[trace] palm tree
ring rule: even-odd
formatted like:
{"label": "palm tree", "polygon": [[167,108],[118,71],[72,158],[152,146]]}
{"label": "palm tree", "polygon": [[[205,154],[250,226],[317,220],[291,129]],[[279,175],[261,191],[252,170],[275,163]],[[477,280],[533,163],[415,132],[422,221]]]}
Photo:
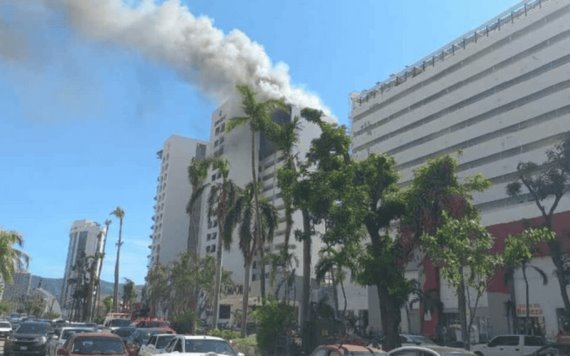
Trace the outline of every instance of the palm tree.
{"label": "palm tree", "polygon": [[240,190],[229,177],[229,167],[228,162],[224,159],[217,159],[213,161],[213,168],[217,169],[222,178],[221,182],[213,185],[210,191],[209,202],[209,219],[214,215],[218,223],[218,236],[216,246],[216,258],[215,283],[213,301],[213,311],[214,315],[213,322],[214,327],[217,328],[219,313],[219,307],[220,291],[222,279],[222,273],[223,247],[229,250],[231,244],[227,243],[222,246],[223,238],[226,228],[233,230],[235,224],[231,226],[226,226],[227,215],[236,203]]}
{"label": "palm tree", "polygon": [[122,245],[122,231],[123,221],[125,214],[124,210],[118,207],[109,214],[114,216],[119,219],[119,234],[117,244],[116,242],[117,250],[115,267],[114,276],[113,301],[113,311],[116,312],[118,311],[118,299],[119,277],[120,250]]}
{"label": "palm tree", "polygon": [[[97,283],[95,295],[95,301],[92,313],[93,317],[99,309],[100,303],[101,276],[103,264],[103,262],[105,255],[105,251],[107,238],[109,230],[109,227],[112,222],[110,219],[106,219],[104,223],[105,225],[105,232],[100,238],[102,237],[102,246],[100,250],[98,248],[97,252],[99,257],[97,275],[96,283]],[[101,253],[99,254],[99,250]]]}
{"label": "palm tree", "polygon": [[[212,159],[198,159],[195,157],[188,168],[188,178],[192,189],[192,193],[186,208],[186,211],[190,218],[189,225],[187,251],[197,257],[198,255],[198,245],[200,221],[200,210],[202,198],[202,194],[209,185],[205,181],[208,174],[208,169],[212,163]],[[190,294],[190,302],[191,308],[196,316],[198,313],[199,287],[197,286]],[[196,323],[192,323],[191,328],[192,333],[196,327]]]}
{"label": "palm tree", "polygon": [[24,241],[22,236],[18,232],[3,230],[0,229],[0,278],[5,282],[12,283],[14,273],[21,269],[26,269],[29,262],[29,256],[13,245],[22,247]]}
{"label": "palm tree", "polygon": [[[248,85],[237,85],[236,87],[242,98],[242,106],[245,116],[231,118],[227,126],[227,131],[230,132],[237,127],[249,123],[251,135],[251,163],[252,183],[257,184],[256,153],[257,148],[256,139],[258,132],[265,133],[269,125],[272,121],[271,116],[274,111],[279,108],[287,108],[283,100],[270,99],[263,101],[257,101],[256,94]],[[254,188],[254,216],[257,226],[261,226],[261,221],[259,203],[259,192]],[[261,231],[257,229],[255,237],[258,241],[261,241]]]}
{"label": "palm tree", "polygon": [[[242,337],[245,337],[247,333],[247,321],[250,281],[251,265],[262,240],[269,242],[273,240],[274,231],[278,221],[278,215],[275,207],[268,202],[264,197],[259,200],[259,207],[255,203],[255,191],[260,188],[258,184],[249,183],[236,201],[235,205],[229,210],[225,223],[226,227],[224,231],[224,242],[228,247],[231,243],[231,240],[233,227],[239,222],[239,247],[244,258],[244,267],[245,271],[244,282],[242,308],[241,333]],[[260,212],[259,220],[255,219],[256,206]]]}

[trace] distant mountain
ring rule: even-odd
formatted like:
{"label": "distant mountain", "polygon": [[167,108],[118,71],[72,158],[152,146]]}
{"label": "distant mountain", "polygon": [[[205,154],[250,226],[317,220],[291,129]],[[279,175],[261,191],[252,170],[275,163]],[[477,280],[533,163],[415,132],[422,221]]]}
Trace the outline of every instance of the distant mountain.
{"label": "distant mountain", "polygon": [[[41,287],[54,295],[59,300],[61,295],[63,284],[63,278],[49,278],[33,275],[32,274],[31,288],[35,288],[41,285]],[[102,291],[102,296],[111,295],[113,294],[113,282],[101,281]],[[140,296],[140,291],[143,286],[136,286],[138,296]],[[123,284],[119,284],[119,295],[122,291]]]}

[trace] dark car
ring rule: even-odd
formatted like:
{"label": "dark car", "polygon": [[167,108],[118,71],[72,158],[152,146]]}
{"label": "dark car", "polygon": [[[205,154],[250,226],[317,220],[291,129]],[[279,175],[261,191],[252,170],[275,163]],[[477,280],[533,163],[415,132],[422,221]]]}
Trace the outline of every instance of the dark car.
{"label": "dark car", "polygon": [[48,340],[53,334],[53,329],[49,323],[41,322],[23,322],[6,340],[4,348],[5,356],[26,355],[39,355],[44,356],[46,353],[46,348]]}
{"label": "dark car", "polygon": [[96,332],[94,333],[86,333],[74,334],[67,340],[63,346],[58,349],[57,354],[61,356],[91,355],[92,356],[98,355],[99,356],[105,355],[106,356],[113,355],[128,356],[124,343],[120,337],[111,333],[102,333]]}
{"label": "dark car", "polygon": [[135,327],[129,327],[120,327],[112,331],[112,333],[117,335],[123,339],[123,341],[127,342],[129,339],[129,338],[133,333],[136,329]]}

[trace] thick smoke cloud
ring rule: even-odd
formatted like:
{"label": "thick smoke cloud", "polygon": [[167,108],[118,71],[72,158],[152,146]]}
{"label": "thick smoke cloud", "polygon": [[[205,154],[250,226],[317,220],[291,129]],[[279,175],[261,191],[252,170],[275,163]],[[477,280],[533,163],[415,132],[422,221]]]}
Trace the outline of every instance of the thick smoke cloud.
{"label": "thick smoke cloud", "polygon": [[314,107],[330,113],[317,96],[291,84],[288,68],[283,62],[274,65],[261,45],[254,42],[238,29],[226,34],[214,27],[212,20],[205,16],[196,17],[178,0],[168,0],[162,3],[156,3],[152,0],[143,0],[134,5],[127,5],[121,0],[43,0],[46,6],[55,11],[62,12],[72,28],[77,29],[86,39],[112,44],[138,52],[147,57],[165,64],[174,69],[185,80],[196,86],[200,90],[220,102],[235,94],[235,84],[240,83],[250,84],[262,97],[284,98],[290,103],[303,107]]}

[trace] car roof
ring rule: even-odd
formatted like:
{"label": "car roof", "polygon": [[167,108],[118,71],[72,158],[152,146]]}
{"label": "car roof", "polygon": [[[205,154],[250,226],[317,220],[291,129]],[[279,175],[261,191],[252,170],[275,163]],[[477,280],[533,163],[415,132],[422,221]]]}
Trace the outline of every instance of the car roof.
{"label": "car roof", "polygon": [[89,332],[85,333],[77,333],[71,336],[74,338],[80,338],[97,337],[112,338],[117,339],[122,341],[121,337],[115,334],[106,332]]}
{"label": "car roof", "polygon": [[430,351],[434,351],[440,353],[451,353],[455,352],[465,354],[470,354],[470,351],[465,350],[460,348],[455,348],[443,346],[439,346],[435,345],[436,346],[403,346],[399,348],[394,349],[390,351],[390,354],[397,351],[404,350]]}
{"label": "car roof", "polygon": [[218,337],[211,336],[205,335],[178,335],[176,336],[180,336],[185,340],[211,340],[226,341],[225,339]]}

